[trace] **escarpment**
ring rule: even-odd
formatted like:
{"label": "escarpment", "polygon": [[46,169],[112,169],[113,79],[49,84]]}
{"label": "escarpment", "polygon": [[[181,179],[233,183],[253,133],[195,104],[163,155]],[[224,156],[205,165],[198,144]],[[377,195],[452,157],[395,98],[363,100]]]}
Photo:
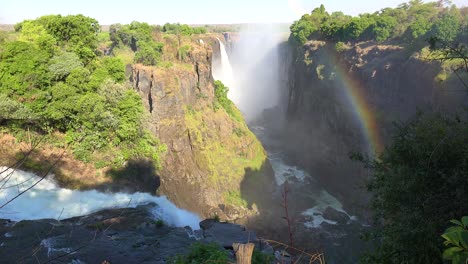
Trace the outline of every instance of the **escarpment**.
{"label": "escarpment", "polygon": [[304,47],[296,48],[289,74],[288,119],[285,136],[285,145],[292,160],[305,168],[327,186],[335,195],[352,204],[364,187],[363,181],[368,173],[361,168],[359,163],[349,159],[350,152],[367,153],[374,142],[370,135],[374,134],[380,136],[380,145],[390,142],[395,127],[393,121],[398,120],[406,121],[420,111],[431,111],[454,112],[467,102],[467,95],[463,92],[455,92],[463,90],[462,84],[454,77],[441,81],[443,70],[438,62],[425,60],[423,55],[411,51],[407,48],[395,45],[383,45],[367,42],[346,46],[338,52],[335,44],[322,41],[309,41]]}
{"label": "escarpment", "polygon": [[129,66],[127,70],[134,88],[140,94],[145,106],[147,116],[146,120],[147,126],[167,147],[159,174],[161,178],[161,184],[158,193],[166,196],[179,206],[196,212],[205,217],[217,215],[223,219],[234,220],[255,213],[241,195],[240,188],[243,181],[252,174],[263,174],[266,182],[272,182],[267,175],[271,174],[271,168],[267,161],[265,152],[261,144],[245,123],[237,109],[235,117],[228,114],[216,101],[214,82],[211,71],[212,49],[216,40],[207,38],[202,41],[193,41],[191,50],[181,62],[166,68],[137,65]]}

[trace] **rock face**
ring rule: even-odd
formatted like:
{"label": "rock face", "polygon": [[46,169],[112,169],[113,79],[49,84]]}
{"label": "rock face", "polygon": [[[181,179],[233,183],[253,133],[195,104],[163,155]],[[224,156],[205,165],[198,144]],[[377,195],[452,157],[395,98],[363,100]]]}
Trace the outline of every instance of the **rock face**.
{"label": "rock face", "polygon": [[138,91],[142,98],[147,111],[147,124],[150,129],[167,147],[160,175],[161,183],[157,193],[165,195],[178,206],[197,212],[204,218],[217,215],[223,219],[233,220],[255,212],[247,208],[240,194],[240,184],[249,173],[264,173],[263,165],[268,168],[265,152],[261,144],[248,128],[243,120],[237,120],[226,113],[222,107],[216,107],[214,92],[214,85],[211,70],[212,46],[217,47],[214,39],[206,38],[203,42],[193,41],[191,50],[182,62],[168,68],[150,67],[139,65],[128,66],[127,70],[134,88]]}
{"label": "rock face", "polygon": [[[393,122],[410,119],[418,110],[429,111],[437,110],[454,111],[468,101],[467,93],[455,92],[463,89],[462,84],[455,78],[441,82],[435,80],[441,69],[438,63],[425,61],[402,47],[391,45],[378,45],[370,42],[357,44],[340,53],[336,51],[334,44],[320,41],[310,41],[303,47],[296,49],[289,75],[288,120],[284,141],[291,159],[314,175],[336,196],[349,205],[362,198],[349,195],[361,193],[363,176],[368,175],[357,162],[350,161],[348,152],[355,151],[366,152],[368,148],[368,140],[363,132],[362,111],[370,113],[377,119],[372,124],[384,143],[390,141],[394,127]],[[360,109],[355,106],[364,102],[368,106],[358,105]],[[353,103],[349,98],[355,98]]]}
{"label": "rock face", "polygon": [[193,231],[188,228],[177,228],[159,224],[148,210],[152,205],[147,205],[134,208],[113,209],[101,211],[85,216],[76,217],[59,221],[50,219],[14,222],[0,218],[0,263],[102,263],[106,260],[110,263],[166,263],[168,259],[180,254],[185,254],[189,252],[191,244],[198,242],[205,243],[210,242],[222,245],[226,244],[226,248],[232,247],[232,242],[245,242],[249,237],[251,242],[256,242],[255,233],[249,232],[239,225],[224,223],[215,223],[210,227],[202,231]]}

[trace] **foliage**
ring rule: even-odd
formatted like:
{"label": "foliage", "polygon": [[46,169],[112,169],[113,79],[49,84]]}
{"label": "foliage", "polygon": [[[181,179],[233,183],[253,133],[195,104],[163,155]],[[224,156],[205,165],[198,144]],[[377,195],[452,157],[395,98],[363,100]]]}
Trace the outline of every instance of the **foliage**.
{"label": "foliage", "polygon": [[236,206],[248,208],[248,202],[244,199],[242,197],[240,192],[238,191],[229,191],[224,194],[225,203]]}
{"label": "foliage", "polygon": [[443,258],[447,260],[451,260],[453,264],[465,264],[468,260],[468,216],[461,217],[461,221],[453,219],[454,220],[449,221],[455,225],[447,228],[442,236],[444,239],[444,246],[451,246],[443,251]]}
{"label": "foliage", "polygon": [[265,264],[274,263],[275,257],[272,255],[266,254],[260,251],[255,249],[253,252],[252,259],[252,264]]}
{"label": "foliage", "polygon": [[[24,35],[29,35],[32,27],[31,23],[33,23],[37,28],[31,31],[36,34],[42,30],[37,26],[41,26],[62,46],[72,49],[75,47],[85,47],[95,51],[98,42],[97,35],[100,29],[100,27],[97,20],[81,15],[70,15],[66,16],[56,15],[47,15],[32,21],[24,21],[15,25],[15,30],[21,32],[24,30],[29,31]],[[38,35],[45,36],[44,34],[40,34]]]}
{"label": "foliage", "polygon": [[62,81],[74,70],[78,68],[83,67],[83,63],[81,62],[79,57],[75,53],[69,52],[62,52],[64,53],[54,56],[50,61],[49,68],[49,72],[51,73],[53,80],[58,81]]}
{"label": "foliage", "polygon": [[162,43],[148,42],[141,42],[143,43],[139,43],[139,48],[137,52],[135,54],[134,61],[137,63],[141,63],[145,65],[155,65],[160,61],[163,45]]}
{"label": "foliage", "polygon": [[442,263],[440,231],[446,227],[446,217],[457,218],[468,211],[468,198],[466,191],[468,184],[466,177],[468,173],[468,139],[466,132],[468,128],[468,122],[455,118],[448,118],[438,115],[419,116],[406,124],[398,125],[398,131],[391,145],[375,160],[364,160],[365,164],[375,172],[368,184],[368,190],[372,193],[371,205],[375,215],[375,221],[376,227],[369,237],[376,246],[375,251],[364,257],[363,263]]}
{"label": "foliage", "polygon": [[228,263],[228,252],[223,249],[218,245],[214,243],[207,244],[201,243],[194,243],[191,247],[191,251],[186,255],[178,255],[175,259],[169,262],[176,264],[191,264],[212,263]]}
{"label": "foliage", "polygon": [[161,219],[159,219],[155,221],[155,223],[156,227],[160,228],[164,226],[165,224],[163,220]]}
{"label": "foliage", "polygon": [[216,100],[215,104],[219,104],[231,117],[238,121],[242,119],[241,118],[240,116],[236,111],[235,107],[234,107],[232,102],[228,97],[227,95],[229,91],[229,88],[225,86],[224,85],[221,81],[217,80],[215,82],[215,96]]}
{"label": "foliage", "polygon": [[31,43],[17,41],[5,43],[0,54],[0,70],[1,74],[0,83],[0,92],[8,95],[17,96],[23,96],[31,91],[31,89],[35,89],[42,90],[48,86],[50,82],[48,69],[47,65],[49,60],[49,54]]}
{"label": "foliage", "polygon": [[190,27],[190,26],[186,24],[174,23],[167,23],[162,27],[162,31],[169,34],[174,34],[178,35],[189,36],[193,34],[203,34],[207,32],[206,28],[204,27]]}
{"label": "foliage", "polygon": [[[121,167],[126,160],[137,158],[150,158],[156,166],[160,166],[160,157],[167,149],[157,139],[146,131],[142,124],[143,106],[140,96],[125,83],[125,68],[121,59],[114,57],[99,57],[96,47],[99,26],[95,20],[81,15],[64,17],[52,15],[41,17],[36,20],[21,22],[14,27],[19,32],[18,41],[8,41],[0,45],[0,109],[3,119],[9,119],[1,125],[11,126],[18,120],[26,120],[33,130],[64,133],[66,142],[71,144],[71,149],[77,158],[86,162],[94,161],[99,167],[108,166]],[[148,26],[142,23],[133,23],[129,28],[141,34],[148,31]],[[162,51],[161,45],[151,42],[155,50]]]}
{"label": "foliage", "polygon": [[0,122],[4,120],[29,120],[35,118],[36,116],[32,110],[28,108],[23,104],[9,98],[4,94],[0,94]]}
{"label": "foliage", "polygon": [[344,43],[340,41],[336,43],[335,46],[335,50],[338,52],[342,52],[346,50],[346,47]]}
{"label": "foliage", "polygon": [[111,25],[109,31],[110,39],[114,44],[116,46],[122,45],[131,47],[133,51],[137,51],[138,43],[149,42],[152,40],[151,34],[153,30],[151,26],[146,23],[142,23],[134,21],[127,25],[115,24]]}
{"label": "foliage", "polygon": [[371,14],[364,14],[354,17],[345,15],[341,12],[327,13],[323,5],[313,10],[310,14],[306,14],[292,24],[290,28],[291,34],[289,38],[300,45],[304,45],[307,41],[313,38],[346,42],[351,41],[357,41],[374,40],[378,42],[382,42],[390,39],[400,39],[410,43],[422,41],[430,35],[435,35],[439,38],[450,41],[463,32],[461,25],[461,21],[465,20],[466,12],[461,12],[456,6],[445,7],[438,2],[423,3],[422,1],[413,0],[408,3],[400,5],[396,8],[386,8]]}
{"label": "foliage", "polygon": [[178,58],[180,61],[184,61],[186,60],[188,55],[192,48],[190,45],[185,45],[181,47],[180,47],[177,52]]}

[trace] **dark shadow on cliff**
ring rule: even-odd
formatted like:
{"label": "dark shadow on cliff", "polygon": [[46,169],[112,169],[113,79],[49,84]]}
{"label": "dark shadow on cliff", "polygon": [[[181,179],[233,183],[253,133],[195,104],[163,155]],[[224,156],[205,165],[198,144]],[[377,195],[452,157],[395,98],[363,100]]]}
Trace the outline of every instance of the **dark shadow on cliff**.
{"label": "dark shadow on cliff", "polygon": [[154,165],[150,160],[144,159],[136,159],[132,160],[129,160],[123,168],[117,169],[112,169],[107,172],[107,175],[110,176],[113,180],[109,187],[111,191],[119,191],[124,190],[132,192],[137,192],[135,191],[154,193],[160,185],[160,179],[157,174],[156,169]]}
{"label": "dark shadow on cliff", "polygon": [[[62,157],[57,153],[45,155],[40,150],[33,150],[29,156],[25,157],[25,153],[21,151],[17,151],[14,155],[8,155],[8,159],[2,161],[3,165],[10,165],[20,161],[21,165],[17,169],[31,172],[40,177],[45,175],[50,170],[48,179],[52,179],[57,182],[59,186],[71,189],[88,190],[96,190],[104,192],[125,192],[129,193],[138,192],[145,192],[154,194],[160,185],[160,179],[156,172],[156,168],[150,160],[144,159],[139,159],[129,160],[122,168],[116,169],[109,169],[105,175],[97,176],[106,178],[106,182],[102,183],[94,183],[98,180],[92,180],[95,175],[82,175],[85,180],[75,177],[71,178],[66,176],[74,166],[80,167],[81,163],[73,159],[66,157]],[[77,170],[83,173],[88,173],[82,167]]]}

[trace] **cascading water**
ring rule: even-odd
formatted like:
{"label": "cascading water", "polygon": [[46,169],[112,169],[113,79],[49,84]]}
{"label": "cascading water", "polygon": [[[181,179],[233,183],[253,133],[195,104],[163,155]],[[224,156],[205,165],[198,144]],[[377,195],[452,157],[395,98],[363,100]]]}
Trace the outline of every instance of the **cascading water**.
{"label": "cascading water", "polygon": [[[104,209],[113,208],[134,207],[141,204],[154,203],[158,205],[151,211],[156,218],[162,220],[170,225],[181,227],[189,226],[194,230],[199,229],[199,217],[191,212],[178,208],[164,196],[157,197],[146,193],[136,193],[132,194],[120,193],[107,193],[99,192],[95,190],[83,191],[72,190],[58,187],[54,181],[46,178],[30,190],[26,192],[0,210],[0,218],[9,219],[16,221],[23,220],[29,220],[46,218],[61,219],[84,215]],[[40,179],[37,175],[19,170],[13,171],[4,167],[0,167],[0,171],[6,171],[0,174],[0,179],[9,180],[0,191],[0,205],[6,202],[16,195],[34,184]]]}
{"label": "cascading water", "polygon": [[234,83],[233,72],[231,64],[225,46],[221,40],[217,37],[220,47],[220,67],[213,67],[213,77],[215,80],[219,80],[223,82],[223,84],[229,88],[228,96],[235,104],[238,100],[238,94],[235,92],[237,91]]}
{"label": "cascading water", "polygon": [[[230,92],[229,97],[243,113],[245,119],[250,123],[250,127],[263,144],[268,153],[268,157],[274,173],[276,183],[279,189],[286,181],[291,184],[298,183],[303,186],[306,182],[309,187],[307,194],[310,200],[310,207],[303,209],[302,214],[306,220],[303,224],[309,228],[320,228],[322,223],[335,224],[337,223],[321,216],[328,206],[346,214],[341,203],[318,184],[310,174],[298,167],[286,164],[281,142],[271,136],[273,131],[268,131],[264,126],[253,123],[262,119],[262,111],[278,106],[281,96],[287,88],[287,62],[281,58],[280,46],[287,41],[286,35],[279,31],[272,25],[249,25],[241,31],[232,46],[231,53],[231,58],[229,58],[222,42],[218,39],[220,46],[219,63],[213,63],[213,77],[228,85]],[[276,124],[268,124],[275,126],[280,126],[281,115],[275,119]]]}

